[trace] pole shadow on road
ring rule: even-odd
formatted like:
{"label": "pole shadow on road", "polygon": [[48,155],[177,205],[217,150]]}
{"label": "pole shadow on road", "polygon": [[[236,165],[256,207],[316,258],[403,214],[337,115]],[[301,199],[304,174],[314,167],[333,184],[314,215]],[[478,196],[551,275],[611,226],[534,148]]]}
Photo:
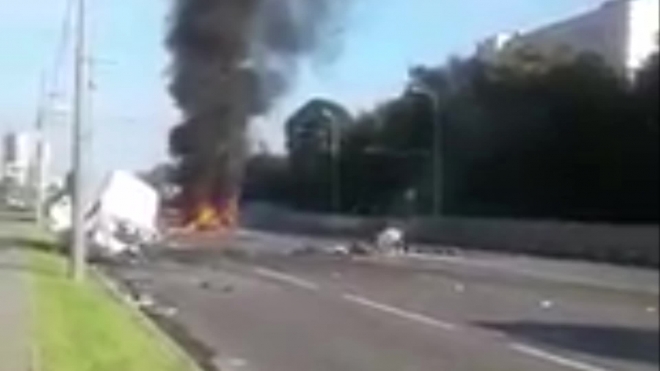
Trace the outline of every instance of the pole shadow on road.
{"label": "pole shadow on road", "polygon": [[562,324],[531,322],[477,322],[477,326],[505,333],[513,337],[539,344],[580,352],[594,356],[643,363],[655,366],[659,365],[659,329],[644,329],[574,324]]}

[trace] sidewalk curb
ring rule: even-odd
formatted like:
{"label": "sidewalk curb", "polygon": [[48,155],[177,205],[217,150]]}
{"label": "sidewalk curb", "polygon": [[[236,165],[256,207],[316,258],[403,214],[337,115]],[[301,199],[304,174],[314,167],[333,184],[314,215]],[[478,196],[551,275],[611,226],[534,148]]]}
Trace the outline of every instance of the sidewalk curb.
{"label": "sidewalk curb", "polygon": [[150,318],[130,301],[117,286],[118,285],[98,268],[94,266],[90,266],[90,270],[101,285],[114,299],[119,301],[123,306],[127,307],[130,312],[140,323],[144,325],[147,330],[164,343],[167,348],[168,348],[187,365],[190,371],[203,371],[197,362],[186,352],[169,336],[156,324],[154,320]]}

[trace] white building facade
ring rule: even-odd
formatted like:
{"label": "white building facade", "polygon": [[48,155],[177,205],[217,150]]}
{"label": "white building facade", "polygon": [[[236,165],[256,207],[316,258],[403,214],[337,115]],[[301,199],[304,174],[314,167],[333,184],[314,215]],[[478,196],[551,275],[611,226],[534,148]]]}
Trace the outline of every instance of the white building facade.
{"label": "white building facade", "polygon": [[[5,135],[2,142],[2,166],[0,167],[2,180],[21,187],[30,186],[36,186],[37,183],[42,183],[47,180],[51,154],[49,143],[35,133],[27,132],[12,132]],[[41,161],[38,160],[41,155]]]}
{"label": "white building facade", "polygon": [[659,0],[613,0],[590,12],[525,33],[499,34],[480,43],[477,48],[477,55],[480,59],[488,61],[494,60],[500,52],[526,46],[532,47],[543,53],[558,50],[580,53],[585,52],[597,54],[609,65],[618,72],[631,77],[637,69],[643,66],[648,57],[658,48],[659,12]]}

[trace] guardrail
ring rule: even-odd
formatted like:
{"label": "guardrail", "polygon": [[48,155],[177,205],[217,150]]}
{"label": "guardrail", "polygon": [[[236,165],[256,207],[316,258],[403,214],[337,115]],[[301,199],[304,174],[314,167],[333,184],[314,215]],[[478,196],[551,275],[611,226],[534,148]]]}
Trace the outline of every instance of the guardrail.
{"label": "guardrail", "polygon": [[[624,225],[559,221],[518,220],[510,219],[444,218],[416,218],[405,221],[395,221],[404,226],[410,239],[416,242],[475,249],[588,260],[653,267],[658,267],[659,261],[660,229],[659,225]],[[327,236],[367,237],[372,235],[384,224],[384,219],[325,215],[297,212],[267,205],[249,205],[243,209],[242,222],[245,227],[277,232]]]}

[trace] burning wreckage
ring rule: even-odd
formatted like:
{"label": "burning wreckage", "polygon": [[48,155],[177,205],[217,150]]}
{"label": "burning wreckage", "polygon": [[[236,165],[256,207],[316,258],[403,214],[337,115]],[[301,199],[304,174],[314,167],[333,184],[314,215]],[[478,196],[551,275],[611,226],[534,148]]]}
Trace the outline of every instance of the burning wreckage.
{"label": "burning wreckage", "polygon": [[[346,8],[347,0],[174,0],[167,45],[173,56],[170,91],[183,119],[169,134],[169,147],[176,166],[174,180],[180,190],[177,207],[184,218],[184,230],[230,230],[236,228],[238,217],[238,203],[247,150],[247,132],[250,121],[267,114],[275,102],[285,94],[296,73],[300,58],[309,56],[320,62],[335,54],[342,31],[338,21]],[[115,254],[154,240],[159,235],[156,226],[159,199],[155,190],[131,174],[124,172],[115,172],[102,190],[87,218],[89,238],[104,251]],[[62,231],[67,230],[68,200],[63,198],[50,209],[53,228]]]}
{"label": "burning wreckage", "polygon": [[191,230],[232,230],[237,224],[237,207],[247,151],[247,130],[251,121],[268,113],[275,102],[285,94],[296,71],[301,57],[310,56],[321,50],[325,56],[331,55],[341,32],[338,24],[334,24],[345,8],[346,0],[176,0],[167,44],[173,56],[170,92],[182,115],[182,121],[170,133],[169,144],[171,155],[176,161],[176,182],[181,190],[178,208],[183,212],[185,225]]}
{"label": "burning wreckage", "polygon": [[[114,171],[107,178],[85,213],[85,231],[91,258],[108,258],[126,255],[135,256],[140,255],[142,248],[162,242],[166,233],[175,231],[182,233],[210,230],[227,233],[236,227],[236,218],[238,214],[238,206],[235,202],[223,208],[227,214],[218,214],[215,207],[204,207],[200,214],[180,228],[170,228],[162,223],[161,197],[156,189],[136,175],[126,171]],[[64,246],[68,245],[71,226],[71,205],[69,192],[64,191],[52,200],[48,208],[48,226],[50,230],[60,235]]]}
{"label": "burning wreckage", "polygon": [[[161,237],[158,227],[158,214],[160,203],[158,192],[148,184],[133,174],[123,171],[115,171],[110,174],[98,193],[85,215],[85,230],[89,243],[91,257],[112,257],[128,253],[133,254],[138,253],[140,248],[157,242]],[[65,242],[69,240],[71,226],[70,207],[70,195],[64,192],[51,202],[48,212],[49,228],[60,235]]]}

